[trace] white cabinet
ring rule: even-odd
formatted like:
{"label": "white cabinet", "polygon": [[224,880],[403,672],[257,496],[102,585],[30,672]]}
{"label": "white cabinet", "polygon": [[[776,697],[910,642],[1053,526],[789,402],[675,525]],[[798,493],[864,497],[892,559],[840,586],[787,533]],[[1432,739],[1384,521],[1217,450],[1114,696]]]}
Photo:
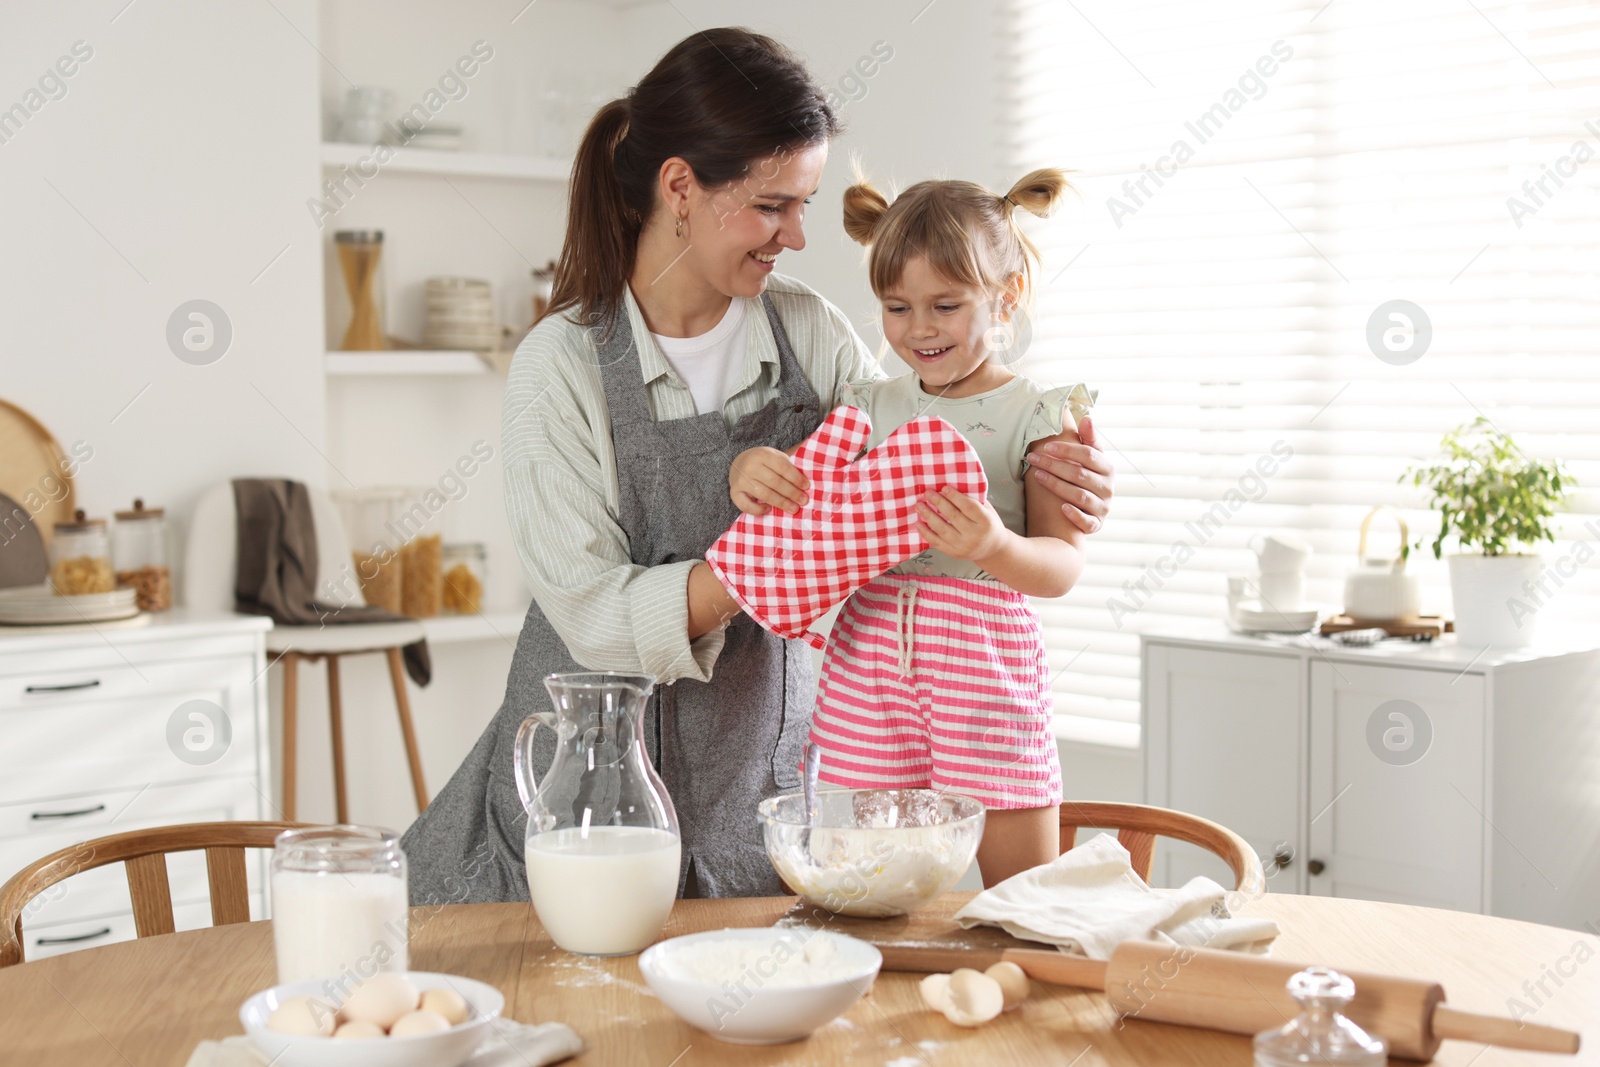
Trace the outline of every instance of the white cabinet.
{"label": "white cabinet", "polygon": [[1485,911],[1484,855],[1491,829],[1485,819],[1485,682],[1481,674],[1315,660],[1310,660],[1309,811],[1306,857],[1309,890],[1312,894],[1371,899],[1475,911]]}
{"label": "white cabinet", "polygon": [[[1261,856],[1273,891],[1365,898],[1481,912],[1573,927],[1593,920],[1600,895],[1600,635],[1568,635],[1565,644],[1513,650],[1460,648],[1451,636],[1431,644],[1388,642],[1361,650],[1323,642],[1251,639],[1208,625],[1142,636],[1143,748],[1146,801],[1212,818],[1242,834]],[[1174,885],[1199,872],[1228,883],[1226,868],[1197,849],[1164,844],[1157,852],[1156,879]]]}
{"label": "white cabinet", "polygon": [[[109,625],[68,632],[9,631],[0,638],[0,883],[45,854],[94,837],[173,823],[270,818],[264,636],[271,623],[263,618],[203,614],[178,610],[131,629]],[[131,904],[121,863],[78,874],[36,898],[23,915],[24,952],[30,959],[133,937]],[[169,881],[178,929],[209,924],[208,891],[203,852],[170,855]],[[248,859],[252,917],[264,917],[265,856],[257,852]]]}
{"label": "white cabinet", "polygon": [[[1291,658],[1244,651],[1214,651],[1159,644],[1145,646],[1143,698],[1146,802],[1190,811],[1228,826],[1247,840],[1277,877],[1293,879],[1289,891],[1303,891],[1301,863],[1278,871],[1269,860],[1278,850],[1298,842],[1305,816],[1306,778],[1304,764],[1293,756],[1303,748],[1305,675]],[[1163,841],[1154,875],[1160,885],[1179,885],[1202,873],[1231,886],[1228,868],[1209,853],[1192,846]]]}

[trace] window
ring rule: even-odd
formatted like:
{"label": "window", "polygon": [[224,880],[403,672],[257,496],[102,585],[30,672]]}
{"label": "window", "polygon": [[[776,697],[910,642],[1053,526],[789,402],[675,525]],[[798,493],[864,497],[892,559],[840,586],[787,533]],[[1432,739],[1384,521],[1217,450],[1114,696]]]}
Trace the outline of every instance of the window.
{"label": "window", "polygon": [[[1204,4],[1156,0],[1016,0],[1010,10],[1001,80],[1004,158],[1016,175],[1043,164],[1069,168],[1082,197],[1050,221],[1028,226],[1045,256],[1026,372],[1047,382],[1085,381],[1100,390],[1098,414],[1119,478],[1110,524],[1090,541],[1088,569],[1069,597],[1038,605],[1048,633],[1062,733],[1123,743],[1137,740],[1139,632],[1222,616],[1226,573],[1251,569],[1250,537],[1289,528],[1314,545],[1306,590],[1311,601],[1338,606],[1364,514],[1378,503],[1400,508],[1414,539],[1438,528],[1422,491],[1396,483],[1408,465],[1434,456],[1442,433],[1482,413],[1533,456],[1563,459],[1580,484],[1544,561],[1569,573],[1537,606],[1546,631],[1574,617],[1600,621],[1600,26],[1600,2],[1467,0],[1212,0]],[[1424,584],[1424,611],[1448,609],[1448,572],[1426,547],[1410,557]],[[1398,546],[1394,525],[1379,522],[1369,554]]]}

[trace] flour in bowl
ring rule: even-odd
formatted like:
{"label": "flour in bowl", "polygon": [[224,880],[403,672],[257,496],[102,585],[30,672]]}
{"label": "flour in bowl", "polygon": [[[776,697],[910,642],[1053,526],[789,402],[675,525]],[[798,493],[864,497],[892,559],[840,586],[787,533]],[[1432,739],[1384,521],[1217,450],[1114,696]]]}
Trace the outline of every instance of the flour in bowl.
{"label": "flour in bowl", "polygon": [[661,960],[662,969],[672,976],[717,985],[746,976],[762,987],[799,987],[837,981],[863,974],[863,967],[860,958],[852,959],[841,953],[832,938],[811,936],[805,937],[774,932],[774,937],[754,939],[747,937],[707,938],[678,945]]}

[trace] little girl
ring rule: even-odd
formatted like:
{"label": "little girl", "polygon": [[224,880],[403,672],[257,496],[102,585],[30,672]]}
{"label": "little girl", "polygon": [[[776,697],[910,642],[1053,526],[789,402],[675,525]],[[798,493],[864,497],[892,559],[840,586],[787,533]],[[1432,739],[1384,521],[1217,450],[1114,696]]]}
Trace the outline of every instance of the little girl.
{"label": "little girl", "polygon": [[[848,788],[936,788],[977,797],[988,810],[978,861],[986,887],[1056,857],[1062,785],[1051,719],[1050,683],[1039,620],[1026,597],[1060,597],[1073,587],[1084,565],[1083,534],[1063,517],[1059,501],[1026,474],[1028,453],[1052,440],[1078,441],[1066,411],[1085,412],[1090,398],[1084,387],[1050,388],[1013,372],[998,344],[1030,303],[1037,251],[1012,218],[1016,207],[1045,217],[1068,187],[1062,171],[1047,169],[1028,174],[1003,197],[965,181],[926,181],[910,187],[891,204],[865,180],[844,193],[845,232],[871,249],[868,277],[881,306],[884,337],[914,374],[852,383],[842,400],[865,411],[873,424],[869,449],[918,415],[941,416],[969,440],[983,463],[989,486],[987,503],[946,488],[919,501],[919,533],[932,547],[860,588],[842,607],[825,653],[811,738],[822,754],[821,782]],[[793,512],[803,500],[807,481],[783,452],[764,447],[740,454],[730,472],[730,493],[741,510],[762,515],[773,505]]]}

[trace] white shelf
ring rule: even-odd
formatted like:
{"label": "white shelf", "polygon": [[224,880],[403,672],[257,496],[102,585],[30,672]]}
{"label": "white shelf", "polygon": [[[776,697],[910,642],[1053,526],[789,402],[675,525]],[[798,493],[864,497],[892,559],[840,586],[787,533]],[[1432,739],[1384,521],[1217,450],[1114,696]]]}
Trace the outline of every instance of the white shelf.
{"label": "white shelf", "polygon": [[400,376],[407,375],[434,376],[487,374],[490,369],[489,364],[475,351],[398,350],[367,352],[331,351],[325,354],[325,371],[330,376]]}
{"label": "white shelf", "polygon": [[522,156],[412,148],[392,149],[393,155],[386,163],[376,164],[373,145],[325,141],[321,146],[321,160],[325,167],[349,166],[353,168],[365,161],[364,170],[369,171],[376,165],[380,172],[389,172],[513,179],[566,183],[571,167],[571,160]]}
{"label": "white shelf", "polygon": [[504,640],[515,644],[527,612],[523,610],[493,610],[475,615],[442,616],[421,620],[427,640],[432,643],[443,644],[482,640]]}

